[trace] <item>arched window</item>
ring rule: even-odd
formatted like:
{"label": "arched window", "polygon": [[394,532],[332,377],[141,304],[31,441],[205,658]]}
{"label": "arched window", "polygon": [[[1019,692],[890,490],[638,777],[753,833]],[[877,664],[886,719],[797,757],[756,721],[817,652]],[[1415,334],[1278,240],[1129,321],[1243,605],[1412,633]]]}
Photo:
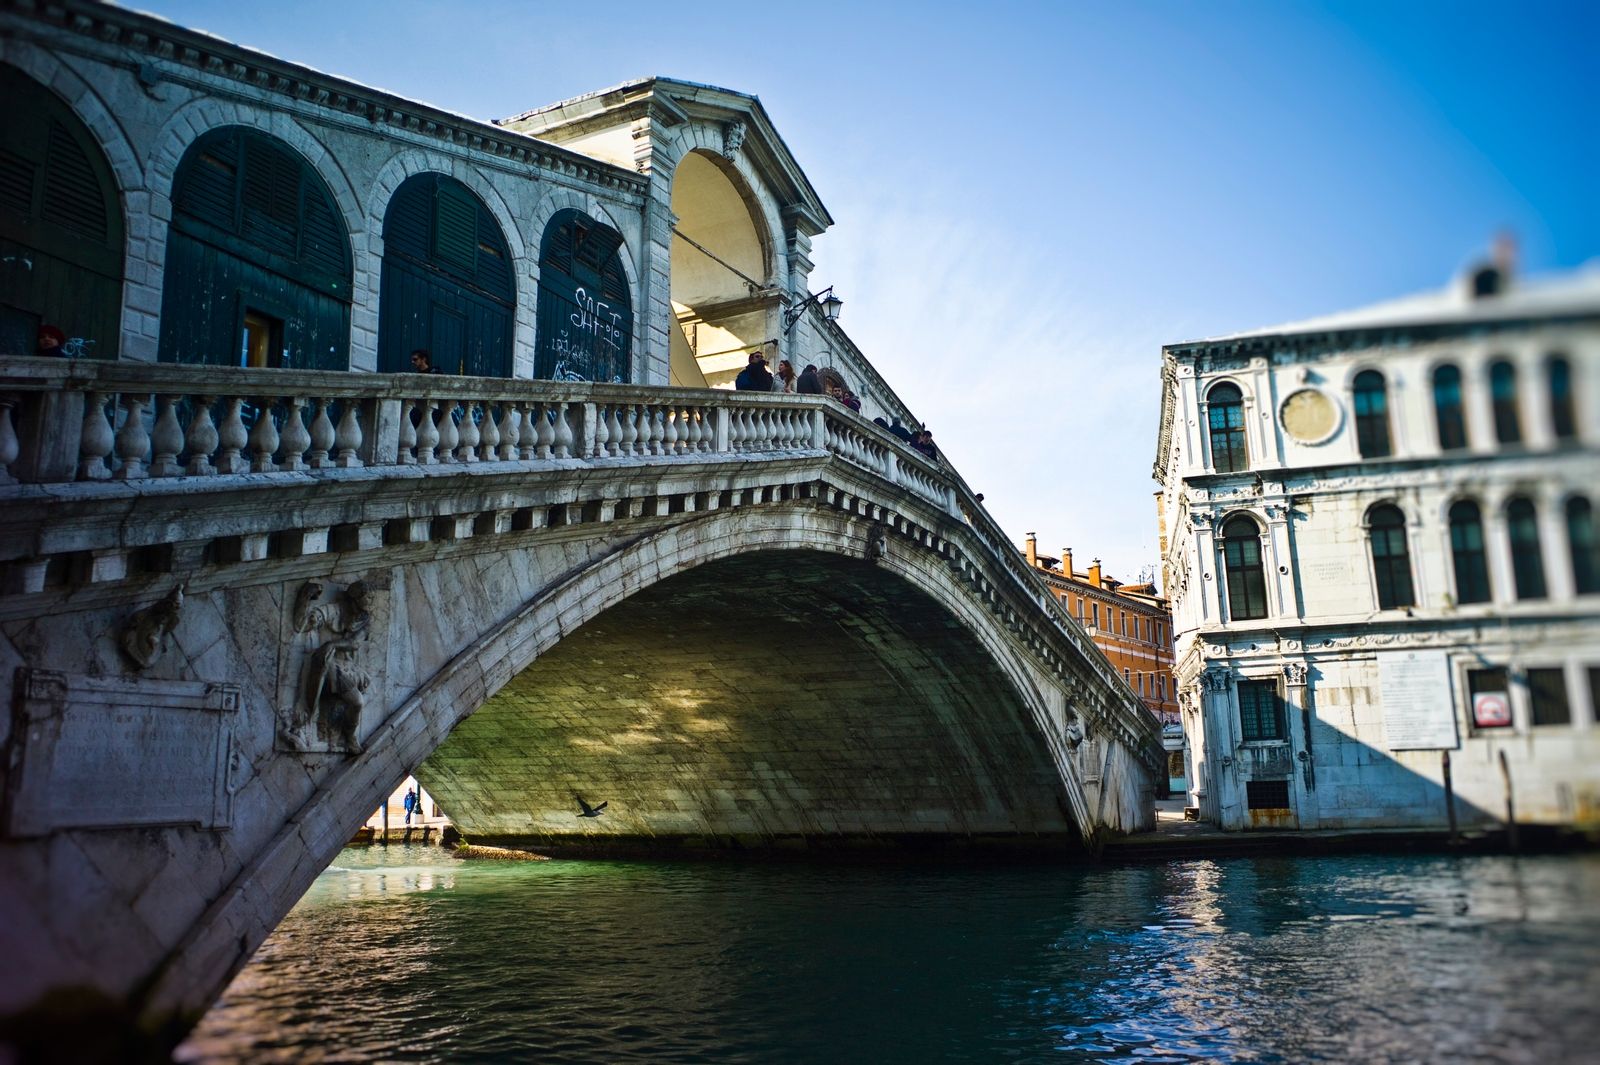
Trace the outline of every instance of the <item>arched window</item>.
{"label": "arched window", "polygon": [[1243,400],[1240,388],[1229,383],[1222,383],[1211,389],[1208,395],[1209,412],[1208,416],[1212,463],[1214,471],[1222,473],[1243,471],[1248,465],[1245,443]]}
{"label": "arched window", "polygon": [[1268,612],[1259,528],[1251,518],[1240,515],[1230,519],[1223,525],[1221,533],[1223,545],[1229,617],[1234,620],[1249,620],[1265,618]]}
{"label": "arched window", "polygon": [[1518,408],[1516,369],[1509,361],[1502,360],[1491,364],[1490,371],[1491,396],[1496,439],[1500,444],[1516,444],[1522,441]]}
{"label": "arched window", "polygon": [[1372,508],[1367,515],[1370,548],[1374,571],[1379,609],[1387,610],[1415,606],[1415,601],[1406,536],[1404,513],[1397,507],[1386,503]]}
{"label": "arched window", "polygon": [[83,342],[75,354],[115,359],[119,347],[125,243],[123,219],[117,186],[104,153],[84,123],[60,97],[16,69],[0,64],[0,98],[5,100],[3,145],[0,149],[0,354],[34,355],[40,326],[50,325]]}
{"label": "arched window", "polygon": [[1462,604],[1490,601],[1491,594],[1480,508],[1475,502],[1464,500],[1451,505],[1448,515],[1457,603]]}
{"label": "arched window", "polygon": [[534,377],[547,379],[624,382],[631,381],[631,300],[620,256],[622,237],[617,231],[574,209],[560,210],[547,225],[541,242]]}
{"label": "arched window", "polygon": [[1511,550],[1516,594],[1518,599],[1541,599],[1546,597],[1547,592],[1541,552],[1536,510],[1531,500],[1519,496],[1509,501],[1506,507],[1506,519]]}
{"label": "arched window", "polygon": [[1577,434],[1570,361],[1563,355],[1551,355],[1546,364],[1551,420],[1554,434],[1558,440],[1566,441],[1574,439]]}
{"label": "arched window", "polygon": [[421,173],[408,178],[394,193],[384,217],[379,334],[379,369],[383,372],[410,372],[409,352],[422,347],[430,352],[432,364],[448,374],[507,377],[512,375],[512,347],[516,298],[510,250],[496,220],[485,204],[461,182],[440,173]]}
{"label": "arched window", "polygon": [[233,126],[208,131],[190,146],[179,165],[174,182],[173,219],[168,241],[158,355],[163,362],[329,369],[348,369],[352,272],[350,248],[344,222],[326,185],[308,162],[280,140],[254,130]]}
{"label": "arched window", "polygon": [[1386,383],[1384,376],[1376,370],[1366,370],[1356,376],[1353,383],[1353,396],[1359,454],[1365,458],[1387,457],[1392,454],[1388,417]]}
{"label": "arched window", "polygon": [[1462,397],[1460,369],[1450,363],[1437,368],[1433,375],[1433,388],[1436,423],[1439,445],[1442,450],[1457,450],[1467,447],[1467,436]]}
{"label": "arched window", "polygon": [[1600,593],[1600,539],[1597,540],[1591,505],[1588,499],[1574,496],[1566,503],[1565,516],[1576,591],[1579,595]]}

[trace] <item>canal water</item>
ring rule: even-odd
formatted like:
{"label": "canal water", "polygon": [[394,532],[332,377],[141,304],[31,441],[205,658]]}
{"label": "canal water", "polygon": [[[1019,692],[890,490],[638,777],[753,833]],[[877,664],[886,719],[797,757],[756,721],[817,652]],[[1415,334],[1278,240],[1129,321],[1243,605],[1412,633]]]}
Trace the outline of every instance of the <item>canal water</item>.
{"label": "canal water", "polygon": [[1600,1053],[1600,857],[1375,857],[1240,859],[1137,866],[926,869],[583,862],[465,863],[429,846],[345,850],[242,971],[178,1054],[189,1062],[391,1061],[600,1063],[729,1062],[739,1063],[1595,1061]]}

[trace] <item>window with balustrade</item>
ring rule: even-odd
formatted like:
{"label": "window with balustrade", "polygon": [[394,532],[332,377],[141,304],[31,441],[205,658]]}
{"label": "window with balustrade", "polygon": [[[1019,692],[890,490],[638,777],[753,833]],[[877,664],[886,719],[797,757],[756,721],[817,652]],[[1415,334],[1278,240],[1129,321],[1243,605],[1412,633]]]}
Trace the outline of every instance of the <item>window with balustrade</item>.
{"label": "window with balustrade", "polygon": [[1253,519],[1245,515],[1238,515],[1225,522],[1221,532],[1229,617],[1234,620],[1250,620],[1266,618],[1268,613],[1261,545],[1261,530]]}
{"label": "window with balustrade", "polygon": [[1564,442],[1573,440],[1577,437],[1576,414],[1574,400],[1571,363],[1564,355],[1551,355],[1546,363],[1547,388],[1552,431],[1557,439]]}
{"label": "window with balustrade", "polygon": [[1515,591],[1518,599],[1542,599],[1548,596],[1538,526],[1537,511],[1532,501],[1524,497],[1517,497],[1507,502],[1506,511],[1507,532],[1511,550]]}
{"label": "window with balustrade", "polygon": [[1565,506],[1565,522],[1574,578],[1575,591],[1579,594],[1600,594],[1600,543],[1597,539],[1591,504],[1587,498],[1577,496],[1568,500]]}
{"label": "window with balustrade", "polygon": [[1364,458],[1389,457],[1392,453],[1389,423],[1386,382],[1383,374],[1375,370],[1366,370],[1356,376],[1353,383],[1353,400],[1359,453]]}
{"label": "window with balustrade", "polygon": [[1226,382],[1214,386],[1208,394],[1208,419],[1212,466],[1216,472],[1223,473],[1243,471],[1248,468],[1245,440],[1243,395],[1238,387]]}
{"label": "window with balustrade", "polygon": [[1403,511],[1391,504],[1380,504],[1370,509],[1367,516],[1369,543],[1379,608],[1386,610],[1415,606],[1415,600]]}
{"label": "window with balustrade", "polygon": [[1457,604],[1488,602],[1491,598],[1491,592],[1481,511],[1477,503],[1470,500],[1461,500],[1452,505],[1448,514],[1448,519]]}
{"label": "window with balustrade", "polygon": [[1439,447],[1446,451],[1464,449],[1467,445],[1467,434],[1460,369],[1452,364],[1445,364],[1436,368],[1433,374],[1433,393],[1435,418]]}
{"label": "window with balustrade", "polygon": [[1240,680],[1237,687],[1240,711],[1241,737],[1245,742],[1280,740],[1287,738],[1286,716],[1277,683],[1272,680]]}
{"label": "window with balustrade", "polygon": [[1490,368],[1491,395],[1493,419],[1497,442],[1503,445],[1512,445],[1520,443],[1522,438],[1518,408],[1518,394],[1516,367],[1508,360],[1500,360],[1493,363]]}

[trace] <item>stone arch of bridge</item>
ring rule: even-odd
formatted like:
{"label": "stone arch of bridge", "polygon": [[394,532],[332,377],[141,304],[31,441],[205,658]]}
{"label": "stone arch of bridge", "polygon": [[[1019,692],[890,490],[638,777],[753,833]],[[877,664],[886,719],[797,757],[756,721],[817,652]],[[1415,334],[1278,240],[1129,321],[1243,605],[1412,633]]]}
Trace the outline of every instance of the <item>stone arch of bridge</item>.
{"label": "stone arch of bridge", "polygon": [[[1086,805],[1049,720],[1053,708],[1005,631],[932,550],[892,538],[880,557],[866,561],[880,527],[865,518],[794,502],[711,512],[628,540],[553,582],[443,665],[421,687],[393,705],[356,755],[324,782],[253,857],[158,968],[144,1007],[153,1016],[204,1009],[336,855],[371,809],[419,764],[445,808],[487,837],[592,847],[605,832],[634,843],[673,835],[692,845],[805,844],[831,834],[884,843],[987,838],[1035,847],[1074,847],[1089,831]],[[662,656],[675,640],[681,647],[676,673],[587,708],[607,716],[585,726],[552,730],[548,722],[513,720],[540,700],[540,684],[562,697],[605,676],[628,680],[606,662],[647,648]],[[481,771],[504,782],[520,751],[541,738],[564,744],[562,761],[515,812],[473,796],[472,762],[507,723],[519,741]],[[654,745],[663,761],[694,746],[702,747],[699,766],[722,771],[696,793],[688,774],[662,769],[654,798],[636,782],[628,792],[614,767],[608,779],[594,775],[618,747]],[[777,637],[809,632],[821,655],[846,653],[842,671],[828,677],[825,659],[801,675],[787,676],[759,634],[763,625]],[[719,675],[685,683],[714,653],[740,641],[729,625],[753,625],[759,637]],[[835,781],[820,761],[783,760],[808,744],[857,747]],[[775,744],[722,750],[713,739],[741,725]],[[597,824],[578,819],[574,790],[582,787],[587,801],[615,803]],[[877,725],[898,745],[885,760],[866,760]],[[811,687],[817,698],[810,714],[777,678]],[[880,803],[873,811],[840,817],[851,801]]]}

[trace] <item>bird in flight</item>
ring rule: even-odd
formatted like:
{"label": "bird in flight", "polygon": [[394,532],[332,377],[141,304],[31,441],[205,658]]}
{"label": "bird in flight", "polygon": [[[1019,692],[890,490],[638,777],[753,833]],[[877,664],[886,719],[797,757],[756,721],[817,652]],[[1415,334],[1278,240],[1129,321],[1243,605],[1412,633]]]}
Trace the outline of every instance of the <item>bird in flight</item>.
{"label": "bird in flight", "polygon": [[599,817],[609,803],[607,801],[603,801],[596,806],[592,807],[580,796],[574,795],[580,806],[582,811],[578,816],[588,818]]}

